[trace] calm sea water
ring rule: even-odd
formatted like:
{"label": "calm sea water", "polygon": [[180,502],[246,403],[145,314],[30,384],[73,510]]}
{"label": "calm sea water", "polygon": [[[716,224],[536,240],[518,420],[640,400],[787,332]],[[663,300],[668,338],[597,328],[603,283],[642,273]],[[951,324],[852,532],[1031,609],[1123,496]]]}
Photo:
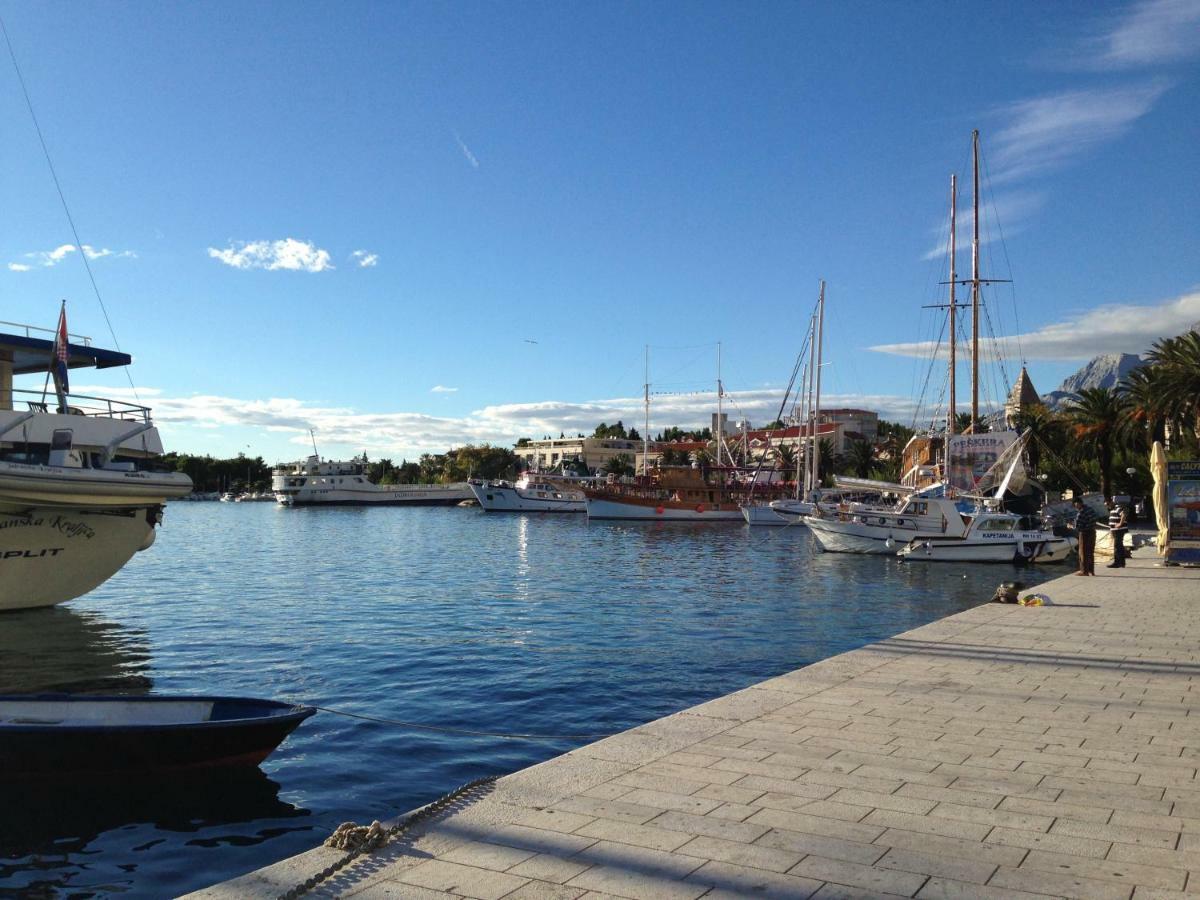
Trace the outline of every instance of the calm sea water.
{"label": "calm sea water", "polygon": [[[1058,573],[1053,569],[899,563],[893,559],[822,554],[804,528],[754,529],[739,525],[589,523],[583,516],[489,515],[461,508],[287,509],[264,503],[173,503],[157,543],[94,593],[63,607],[0,615],[0,692],[47,691],[208,693],[294,699],[359,713],[450,728],[559,735],[603,736],[987,601],[999,581],[1017,579],[1031,585]],[[97,785],[41,784],[8,789],[0,806],[0,895],[169,897],[227,879],[313,847],[342,821],[394,817],[481,775],[514,771],[587,742],[582,739],[513,740],[445,734],[351,719],[323,712],[303,724],[260,769],[234,779]]]}

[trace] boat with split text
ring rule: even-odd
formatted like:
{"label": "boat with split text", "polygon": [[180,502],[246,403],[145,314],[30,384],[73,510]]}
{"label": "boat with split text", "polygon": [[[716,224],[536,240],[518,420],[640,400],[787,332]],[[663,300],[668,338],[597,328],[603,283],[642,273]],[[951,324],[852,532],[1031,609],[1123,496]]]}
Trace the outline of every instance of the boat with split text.
{"label": "boat with split text", "polygon": [[[125,565],[134,554],[151,546],[167,500],[189,494],[193,484],[185,474],[161,470],[162,443],[147,407],[116,400],[69,393],[67,369],[86,367],[101,369],[130,365],[130,355],[93,346],[90,339],[67,334],[64,313],[56,331],[6,323],[0,335],[0,610],[50,606],[79,596],[100,585]],[[12,387],[15,375],[32,375],[45,379],[53,368],[55,390],[19,390]],[[53,341],[36,334],[54,335]]]}

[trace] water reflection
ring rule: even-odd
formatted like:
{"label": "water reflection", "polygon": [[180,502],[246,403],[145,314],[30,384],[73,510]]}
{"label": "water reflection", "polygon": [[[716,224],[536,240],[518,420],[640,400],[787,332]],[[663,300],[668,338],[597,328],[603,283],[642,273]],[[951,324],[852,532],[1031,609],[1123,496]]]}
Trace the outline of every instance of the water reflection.
{"label": "water reflection", "polygon": [[149,640],[144,630],[111,622],[94,613],[77,611],[60,606],[4,613],[0,629],[0,693],[64,692],[146,693],[151,689]]}
{"label": "water reflection", "polygon": [[[117,891],[134,869],[162,865],[163,843],[204,848],[253,846],[298,828],[294,820],[309,816],[309,811],[279,799],[279,785],[256,768],[169,779],[126,778],[75,780],[67,779],[4,785],[5,801],[0,808],[0,882],[27,896],[58,896],[63,891],[82,888],[81,878],[101,894]],[[124,835],[122,842],[130,845],[111,872],[99,871],[95,857],[107,834],[117,829]],[[167,833],[192,836],[168,838]]]}

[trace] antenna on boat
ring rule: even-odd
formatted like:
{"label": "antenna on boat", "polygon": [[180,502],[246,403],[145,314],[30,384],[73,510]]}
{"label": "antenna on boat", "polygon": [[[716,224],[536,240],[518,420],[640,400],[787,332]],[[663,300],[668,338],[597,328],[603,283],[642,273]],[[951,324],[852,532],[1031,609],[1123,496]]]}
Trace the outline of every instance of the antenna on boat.
{"label": "antenna on boat", "polygon": [[319,454],[315,440],[315,436],[314,432],[312,428],[310,428],[310,438],[313,445],[314,453],[319,463]]}

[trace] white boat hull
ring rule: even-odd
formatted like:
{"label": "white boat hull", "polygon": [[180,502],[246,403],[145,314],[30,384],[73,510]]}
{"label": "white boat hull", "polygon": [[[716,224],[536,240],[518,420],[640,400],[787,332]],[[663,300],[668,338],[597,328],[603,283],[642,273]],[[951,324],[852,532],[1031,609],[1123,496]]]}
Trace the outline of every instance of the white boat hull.
{"label": "white boat hull", "polygon": [[662,505],[655,506],[593,498],[589,497],[586,501],[588,518],[648,521],[689,521],[702,522],[725,521],[743,522],[742,510],[736,505],[730,504],[709,506],[699,503],[696,508],[678,508]]}
{"label": "white boat hull", "polygon": [[530,496],[511,486],[494,486],[472,483],[469,488],[483,510],[490,512],[544,512],[567,513],[586,513],[586,502],[582,495],[575,492],[556,492],[557,496],[551,497]]}
{"label": "white boat hull", "polygon": [[899,555],[909,561],[980,562],[989,563],[1039,562],[1047,563],[1060,562],[1066,558],[1074,548],[1074,540],[1063,537],[1047,537],[1032,533],[1024,537],[1016,536],[1011,540],[964,539],[940,540],[929,538],[915,540],[903,549]]}
{"label": "white boat hull", "polygon": [[796,523],[800,517],[782,515],[769,506],[761,505],[743,505],[741,509],[744,520],[750,526],[785,526]]}
{"label": "white boat hull", "polygon": [[896,555],[909,538],[905,537],[897,539],[886,533],[880,533],[872,529],[833,527],[841,525],[852,525],[857,523],[832,522],[813,517],[805,517],[805,521],[821,549],[827,552],[837,552],[865,554]]}
{"label": "white boat hull", "polygon": [[137,505],[159,505],[167,499],[186,495],[192,488],[192,481],[184,474],[52,466],[0,461],[0,503],[8,507],[38,506],[71,509],[125,508]]}
{"label": "white boat hull", "polygon": [[40,507],[17,512],[7,505],[0,505],[0,610],[13,610],[54,605],[87,593],[114,575],[139,550],[148,548],[154,542],[154,527],[159,511],[156,506],[122,511],[102,512]]}
{"label": "white boat hull", "polygon": [[448,485],[404,485],[351,487],[309,486],[292,489],[276,489],[275,495],[278,502],[285,506],[378,505],[455,505],[464,500],[472,499],[472,493],[468,486],[464,483]]}

